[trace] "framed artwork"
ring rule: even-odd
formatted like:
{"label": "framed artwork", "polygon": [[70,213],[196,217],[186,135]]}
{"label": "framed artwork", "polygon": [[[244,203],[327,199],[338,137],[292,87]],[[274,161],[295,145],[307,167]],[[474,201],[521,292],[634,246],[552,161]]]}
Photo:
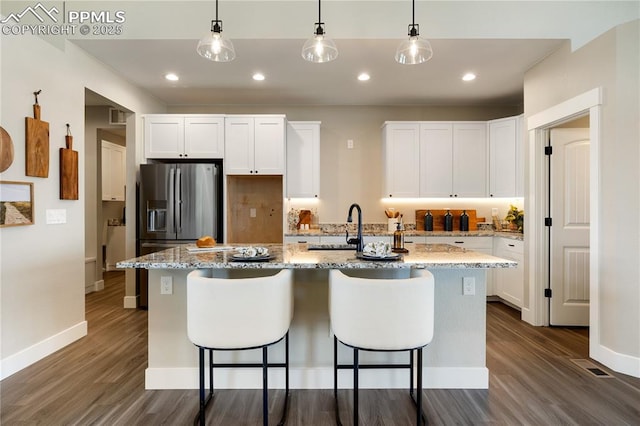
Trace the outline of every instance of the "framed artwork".
{"label": "framed artwork", "polygon": [[0,227],[28,225],[34,224],[34,210],[33,187],[33,183],[26,182],[0,181]]}

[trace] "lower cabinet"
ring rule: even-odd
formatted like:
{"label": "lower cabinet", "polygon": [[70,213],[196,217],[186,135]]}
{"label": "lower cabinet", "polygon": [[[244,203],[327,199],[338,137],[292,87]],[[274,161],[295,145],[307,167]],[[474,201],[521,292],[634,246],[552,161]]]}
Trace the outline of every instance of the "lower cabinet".
{"label": "lower cabinet", "polygon": [[316,244],[320,243],[320,236],[285,236],[284,239],[284,243],[292,244],[299,243]]}
{"label": "lower cabinet", "polygon": [[496,294],[502,299],[519,308],[523,308],[524,284],[524,245],[522,241],[505,238],[495,238],[494,256],[499,257],[518,262],[518,266],[514,268],[494,269],[494,275]]}

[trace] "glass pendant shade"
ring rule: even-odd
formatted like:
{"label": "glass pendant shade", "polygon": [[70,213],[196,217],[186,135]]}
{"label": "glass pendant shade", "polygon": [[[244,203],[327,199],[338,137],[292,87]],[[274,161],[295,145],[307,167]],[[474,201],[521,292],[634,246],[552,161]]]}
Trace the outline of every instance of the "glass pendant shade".
{"label": "glass pendant shade", "polygon": [[320,63],[329,62],[336,59],[338,55],[338,51],[336,46],[332,39],[326,37],[321,26],[318,26],[316,31],[312,37],[305,42],[302,51],[302,57],[306,60],[310,62]]}
{"label": "glass pendant shade", "polygon": [[396,52],[395,59],[399,64],[420,64],[425,62],[432,58],[433,52],[431,45],[427,40],[422,39],[417,35],[411,35],[409,39],[401,42]]}
{"label": "glass pendant shade", "polygon": [[235,57],[235,51],[232,43],[230,40],[223,37],[221,31],[212,30],[200,39],[197,46],[197,51],[199,55],[209,60],[217,62],[231,62]]}

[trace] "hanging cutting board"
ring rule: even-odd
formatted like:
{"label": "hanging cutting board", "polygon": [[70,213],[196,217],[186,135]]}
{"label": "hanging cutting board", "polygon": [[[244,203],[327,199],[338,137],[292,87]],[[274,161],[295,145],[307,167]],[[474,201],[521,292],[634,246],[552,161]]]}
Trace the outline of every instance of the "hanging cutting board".
{"label": "hanging cutting board", "polygon": [[40,120],[40,107],[37,103],[33,105],[34,118],[26,117],[25,127],[26,163],[26,170],[25,174],[28,176],[43,177],[48,177],[49,165],[49,123]]}
{"label": "hanging cutting board", "polygon": [[3,172],[9,168],[12,163],[14,159],[14,148],[12,140],[9,134],[4,128],[0,127],[0,172]]}
{"label": "hanging cutting board", "polygon": [[65,200],[78,200],[78,152],[73,150],[71,135],[65,135],[66,148],[60,148],[60,199]]}
{"label": "hanging cutting board", "polygon": [[311,221],[311,211],[309,210],[301,210],[299,214],[299,216],[298,229],[302,229],[302,225],[309,225],[310,227]]}

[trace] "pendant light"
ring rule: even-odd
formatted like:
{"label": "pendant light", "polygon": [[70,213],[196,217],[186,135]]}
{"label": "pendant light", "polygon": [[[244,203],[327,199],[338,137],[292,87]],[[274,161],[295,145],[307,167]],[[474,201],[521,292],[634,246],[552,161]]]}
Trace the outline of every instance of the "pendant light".
{"label": "pendant light", "polygon": [[316,28],[313,36],[305,42],[302,51],[302,56],[306,61],[318,63],[329,62],[336,59],[338,55],[338,51],[336,45],[330,38],[326,37],[323,26],[325,26],[321,19],[321,0],[318,0],[318,22],[315,23]]}
{"label": "pendant light", "polygon": [[235,57],[235,51],[232,42],[228,39],[222,37],[222,20],[218,20],[218,0],[216,0],[215,19],[211,21],[211,31],[200,39],[197,46],[197,51],[199,55],[209,60],[217,62],[231,62]]}
{"label": "pendant light", "polygon": [[397,49],[395,56],[396,61],[401,64],[420,64],[429,60],[433,55],[432,47],[428,41],[419,37],[419,25],[415,23],[415,0],[412,0],[412,23],[408,27],[408,31],[409,39],[402,42]]}

